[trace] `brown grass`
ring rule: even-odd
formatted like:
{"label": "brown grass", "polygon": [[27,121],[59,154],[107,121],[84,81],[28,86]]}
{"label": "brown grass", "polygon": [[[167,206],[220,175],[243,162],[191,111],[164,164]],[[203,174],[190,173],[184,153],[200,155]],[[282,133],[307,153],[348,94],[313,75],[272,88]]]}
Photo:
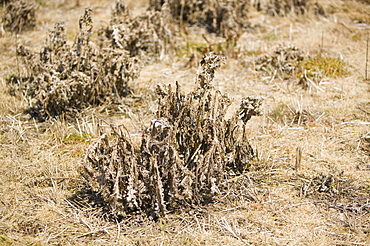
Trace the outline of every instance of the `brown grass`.
{"label": "brown grass", "polygon": [[[54,119],[42,123],[35,121],[23,112],[30,106],[25,98],[9,96],[5,81],[10,75],[25,71],[15,56],[17,44],[27,45],[37,53],[56,21],[66,20],[67,43],[72,44],[78,32],[78,20],[86,6],[94,6],[93,19],[97,26],[107,27],[99,20],[110,20],[111,3],[94,0],[80,0],[80,7],[73,1],[44,1],[40,4],[35,30],[22,33],[17,36],[8,33],[0,38],[1,55],[0,72],[0,98],[0,245],[200,245],[366,245],[370,242],[369,189],[369,134],[370,110],[368,82],[364,81],[366,40],[369,25],[368,21],[369,5],[360,1],[318,1],[326,10],[326,17],[289,15],[285,17],[273,16],[251,10],[248,17],[253,31],[241,34],[236,47],[238,57],[227,61],[216,73],[213,84],[219,90],[234,99],[228,110],[235,112],[240,106],[240,100],[248,96],[260,96],[264,98],[261,117],[253,117],[246,126],[245,133],[258,158],[250,163],[249,171],[222,181],[222,191],[211,204],[180,209],[157,221],[152,221],[143,216],[128,216],[120,221],[111,218],[99,194],[86,190],[86,184],[80,174],[81,162],[87,147],[104,132],[109,133],[110,124],[125,124],[134,145],[139,146],[143,129],[147,129],[157,110],[155,92],[157,84],[171,84],[174,89],[177,80],[185,93],[191,92],[195,85],[194,76],[197,72],[197,66],[185,66],[190,57],[178,57],[173,60],[164,60],[144,66],[139,78],[132,85],[133,95],[120,104],[85,109],[82,115],[68,122]],[[318,54],[344,63],[346,70],[341,76],[329,76],[325,73],[308,88],[302,88],[296,76],[275,76],[257,71],[255,67],[256,56],[270,54],[282,43],[295,45],[306,55],[314,57]],[[204,42],[198,33],[204,33],[209,40],[217,39],[198,27],[188,27],[188,39]],[[147,1],[127,1],[135,16],[143,13],[148,5]],[[296,165],[298,149],[302,149],[300,166]]]}

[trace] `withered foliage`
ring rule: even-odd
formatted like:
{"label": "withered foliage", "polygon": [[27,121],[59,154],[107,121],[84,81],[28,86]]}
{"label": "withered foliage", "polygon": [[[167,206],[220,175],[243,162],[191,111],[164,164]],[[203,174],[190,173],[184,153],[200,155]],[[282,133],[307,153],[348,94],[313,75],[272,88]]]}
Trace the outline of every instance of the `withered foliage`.
{"label": "withered foliage", "polygon": [[176,27],[169,12],[168,5],[164,5],[156,11],[148,11],[143,15],[136,17],[132,17],[127,7],[123,1],[117,1],[109,26],[99,30],[100,44],[101,47],[110,47],[122,49],[128,51],[131,57],[135,56],[139,57],[144,61],[151,61],[157,59],[162,59],[164,56],[173,54],[176,42]]}
{"label": "withered foliage", "polygon": [[45,46],[41,49],[39,54],[35,54],[23,46],[19,46],[17,50],[17,55],[21,57],[28,73],[24,78],[12,77],[9,82],[14,91],[22,91],[27,98],[31,98],[31,107],[29,111],[31,115],[40,120],[61,115],[70,116],[74,114],[82,109],[92,105],[99,105],[109,102],[116,102],[119,98],[128,94],[129,90],[128,83],[133,80],[138,76],[141,69],[141,63],[138,58],[134,57],[131,58],[125,50],[106,47],[100,48],[92,43],[90,39],[93,27],[92,22],[91,9],[86,9],[85,13],[79,20],[80,31],[76,38],[72,48],[67,44],[64,21],[56,23],[53,31],[51,31]]}
{"label": "withered foliage", "polygon": [[247,170],[254,155],[253,150],[248,141],[245,131],[245,124],[251,116],[259,114],[260,99],[250,98],[244,99],[240,108],[232,118],[226,120],[226,113],[231,101],[227,96],[216,90],[212,85],[215,70],[221,65],[223,59],[211,53],[201,60],[202,71],[197,75],[198,88],[188,94],[181,93],[178,83],[173,91],[170,85],[166,88],[158,86],[157,90],[158,100],[158,106],[157,117],[151,121],[151,125],[143,134],[140,148],[135,148],[130,140],[129,133],[122,127],[112,127],[112,135],[103,134],[87,151],[83,163],[84,169],[82,173],[91,188],[100,194],[109,205],[113,214],[123,215],[134,212],[143,212],[153,219],[165,216],[169,212],[181,208],[189,208],[211,202],[216,195],[220,193],[220,182],[231,175],[237,175]]}
{"label": "withered foliage", "polygon": [[355,180],[343,177],[342,175],[330,174],[320,174],[312,178],[302,177],[298,177],[300,183],[297,187],[300,193],[300,196],[312,199],[325,206],[336,209],[345,213],[352,213],[360,215],[369,215],[370,210],[369,195],[368,187],[360,187],[355,184]]}
{"label": "withered foliage", "polygon": [[248,24],[247,19],[247,13],[250,5],[248,1],[231,0],[223,0],[219,1],[213,0],[207,0],[203,1],[191,0],[180,1],[174,0],[150,0],[150,8],[157,10],[159,10],[164,3],[168,4],[172,17],[181,24],[186,23],[192,25],[198,25],[206,28],[208,32],[215,33],[220,36],[222,36],[229,40],[236,40]]}
{"label": "withered foliage", "polygon": [[256,60],[256,69],[264,71],[271,75],[275,73],[281,74],[290,74],[298,69],[297,65],[299,61],[302,61],[305,57],[302,50],[294,46],[290,45],[280,45],[270,54],[266,54],[259,56]]}
{"label": "withered foliage", "polygon": [[[12,32],[18,32],[30,30],[34,29],[36,25],[36,14],[37,4],[32,1],[18,0],[10,1],[6,6],[5,12],[2,18],[3,25],[5,30]],[[5,1],[2,2],[6,3]]]}
{"label": "withered foliage", "polygon": [[315,1],[309,0],[258,0],[253,2],[254,7],[255,6],[258,11],[262,11],[267,13],[273,16],[285,16],[292,13],[299,15],[304,15],[311,12],[317,15],[325,15],[325,12],[322,6]]}

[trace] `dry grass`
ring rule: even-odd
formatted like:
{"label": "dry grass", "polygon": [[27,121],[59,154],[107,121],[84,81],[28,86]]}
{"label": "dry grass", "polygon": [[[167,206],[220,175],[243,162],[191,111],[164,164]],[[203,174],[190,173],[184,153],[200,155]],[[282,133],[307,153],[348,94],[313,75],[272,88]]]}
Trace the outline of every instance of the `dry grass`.
{"label": "dry grass", "polygon": [[[133,94],[120,104],[87,109],[77,118],[67,122],[53,119],[40,123],[23,113],[30,105],[24,98],[10,96],[5,81],[9,76],[25,71],[15,56],[18,44],[26,45],[36,53],[42,47],[55,21],[66,19],[66,42],[71,45],[79,31],[78,20],[87,6],[94,6],[93,19],[97,29],[109,25],[99,20],[109,20],[112,4],[104,1],[90,0],[70,1],[39,1],[36,30],[21,33],[17,36],[8,33],[0,38],[1,55],[0,120],[0,245],[235,245],[367,245],[370,241],[369,137],[370,109],[368,82],[364,81],[366,38],[370,28],[368,19],[369,5],[363,1],[318,1],[325,8],[326,16],[306,15],[271,16],[251,9],[247,18],[253,31],[241,34],[234,51],[238,56],[230,58],[216,73],[213,86],[234,99],[228,110],[234,113],[240,106],[240,100],[248,96],[260,96],[264,98],[262,106],[263,116],[251,118],[244,130],[250,144],[256,151],[257,158],[250,162],[249,170],[238,176],[229,177],[220,183],[221,191],[210,204],[182,208],[157,221],[150,220],[145,216],[127,216],[121,221],[112,218],[99,194],[86,189],[87,185],[80,175],[81,164],[86,148],[105,132],[110,133],[110,124],[125,124],[133,145],[139,148],[142,131],[148,128],[157,111],[155,91],[157,84],[171,84],[174,89],[177,80],[185,93],[191,92],[195,86],[194,76],[197,72],[197,66],[189,65],[189,54],[145,65],[139,77],[132,85]],[[299,83],[300,72],[282,75],[262,72],[255,69],[258,55],[272,54],[281,43],[294,45],[307,57],[329,57],[332,63],[342,62],[346,72],[329,76],[326,63],[309,61],[305,70],[321,71],[317,78],[308,76],[314,84],[304,89]],[[197,27],[188,27],[187,39],[205,43],[198,33],[204,33],[210,42],[219,39]],[[148,5],[147,1],[127,1],[135,17],[143,13]]]}

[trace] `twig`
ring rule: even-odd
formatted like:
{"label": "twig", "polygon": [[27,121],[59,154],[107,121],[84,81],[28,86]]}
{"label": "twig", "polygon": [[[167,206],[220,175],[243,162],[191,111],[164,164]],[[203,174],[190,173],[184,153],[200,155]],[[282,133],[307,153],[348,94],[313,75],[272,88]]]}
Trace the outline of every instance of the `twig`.
{"label": "twig", "polygon": [[248,208],[246,206],[240,205],[242,206],[233,207],[235,208],[225,209],[220,212],[226,212],[236,210],[242,208]]}
{"label": "twig", "polygon": [[63,233],[69,229],[69,227],[67,227],[62,230],[62,231],[55,235],[54,236],[50,235],[47,240],[46,243],[49,243],[49,241],[58,237]]}
{"label": "twig", "polygon": [[364,242],[352,242],[340,241],[336,241],[338,244],[343,245],[368,245],[368,243]]}
{"label": "twig", "polygon": [[306,80],[307,85],[313,87],[318,90],[322,92],[325,92],[325,90],[320,87],[321,86],[316,85],[316,83],[309,78],[307,76],[307,72],[305,69],[304,73],[304,77]]}
{"label": "twig", "polygon": [[277,68],[274,72],[273,76],[271,78],[269,83],[273,83],[271,82],[275,79],[277,72]]}
{"label": "twig", "polygon": [[87,233],[82,234],[75,237],[75,238],[79,238],[89,236],[93,234],[100,233],[98,232],[103,232],[107,233],[106,230],[111,228],[115,226],[116,225],[111,225],[113,226],[106,227],[91,231]]}
{"label": "twig", "polygon": [[287,205],[281,210],[283,211],[287,209],[295,207],[304,205],[313,204],[317,203],[318,202],[303,202],[305,203],[300,203],[291,205]]}
{"label": "twig", "polygon": [[85,182],[85,180],[75,178],[61,177],[47,177],[40,181],[40,183],[41,183],[45,181],[50,179],[51,181],[56,180],[71,180],[81,182]]}
{"label": "twig", "polygon": [[237,239],[241,241],[243,241],[240,237],[236,235],[236,234],[233,230],[230,225],[225,218],[222,218],[222,222],[224,223],[220,223],[220,221],[216,219],[216,221],[219,225],[220,227],[225,229],[230,232],[231,235]]}
{"label": "twig", "polygon": [[369,115],[370,115],[370,112],[364,109],[359,106],[358,105],[358,109]]}
{"label": "twig", "polygon": [[324,53],[323,52],[324,42],[324,32],[322,29],[321,39],[320,50],[320,54]]}

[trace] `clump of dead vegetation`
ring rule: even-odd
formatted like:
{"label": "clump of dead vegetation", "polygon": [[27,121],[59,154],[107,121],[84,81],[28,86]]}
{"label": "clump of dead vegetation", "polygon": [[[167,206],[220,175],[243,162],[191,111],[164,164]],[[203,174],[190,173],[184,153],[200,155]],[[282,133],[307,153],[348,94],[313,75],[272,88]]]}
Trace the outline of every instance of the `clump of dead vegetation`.
{"label": "clump of dead vegetation", "polygon": [[3,3],[7,3],[2,20],[3,26],[6,31],[14,32],[18,33],[24,31],[33,30],[36,25],[36,16],[37,4],[32,1],[17,0],[15,1],[3,1]]}
{"label": "clump of dead vegetation", "polygon": [[291,14],[304,15],[311,12],[317,15],[325,15],[324,9],[319,3],[309,0],[258,0],[253,2],[254,7],[255,6],[258,11],[262,11],[270,15],[275,16],[285,16]]}
{"label": "clump of dead vegetation", "polygon": [[98,105],[117,102],[121,97],[127,95],[130,91],[128,84],[139,75],[141,68],[141,61],[135,57],[130,57],[127,51],[110,47],[99,48],[91,40],[93,26],[92,19],[92,9],[88,8],[79,21],[80,30],[72,47],[67,44],[64,22],[55,23],[54,30],[50,34],[45,46],[41,49],[39,54],[35,54],[26,47],[20,45],[17,49],[17,55],[21,57],[28,73],[21,77],[13,76],[8,80],[13,92],[21,91],[30,102],[29,114],[40,120],[60,116],[72,116],[82,109],[92,105]]}
{"label": "clump of dead vegetation", "polygon": [[129,10],[123,1],[117,1],[109,26],[99,30],[100,46],[117,48],[128,51],[130,57],[136,56],[147,62],[157,59],[162,59],[167,55],[172,55],[176,44],[176,26],[174,24],[167,5],[164,5],[156,11],[148,11],[144,14],[137,17],[132,17]]}
{"label": "clump of dead vegetation", "polygon": [[218,1],[213,0],[199,1],[191,0],[179,1],[171,0],[167,1],[163,0],[150,0],[150,8],[158,10],[165,4],[168,4],[171,14],[175,20],[179,21],[180,24],[185,23],[192,25],[198,25],[206,28],[208,32],[216,34],[230,39],[233,36],[237,36],[240,32],[247,24],[247,15],[249,4],[247,1],[224,1],[226,0]]}
{"label": "clump of dead vegetation", "polygon": [[343,174],[320,174],[313,177],[302,177],[298,176],[299,181],[297,186],[300,196],[309,198],[326,207],[338,210],[346,215],[351,214],[350,216],[358,215],[360,220],[365,221],[368,217],[370,211],[369,194],[369,186],[360,186],[356,185],[356,180],[343,177]]}
{"label": "clump of dead vegetation", "polygon": [[305,59],[304,52],[300,49],[292,45],[284,45],[282,44],[277,46],[275,50],[269,54],[264,54],[258,57],[256,61],[256,70],[260,70],[265,72],[270,75],[279,74],[279,75],[290,74],[297,70],[298,61],[299,62]]}
{"label": "clump of dead vegetation", "polygon": [[261,71],[266,74],[272,77],[272,79],[276,78],[289,79],[298,79],[298,84],[302,86],[305,89],[309,89],[314,88],[318,90],[322,90],[319,86],[320,82],[325,78],[332,78],[345,76],[348,72],[345,62],[340,59],[321,54],[309,55],[304,54],[304,51],[299,48],[292,45],[279,44],[271,53],[260,55],[256,60],[254,66],[257,71]]}
{"label": "clump of dead vegetation", "polygon": [[245,125],[252,116],[260,114],[261,99],[250,97],[243,99],[240,108],[232,118],[226,120],[226,112],[231,103],[230,98],[215,89],[212,85],[215,71],[223,62],[222,58],[211,53],[202,59],[201,64],[202,70],[197,76],[197,88],[188,94],[182,93],[178,84],[174,90],[171,86],[166,87],[158,86],[157,90],[158,100],[158,106],[157,117],[151,121],[150,126],[143,134],[140,148],[134,146],[127,130],[122,126],[112,127],[112,134],[103,134],[86,152],[83,164],[84,168],[83,175],[86,179],[90,188],[101,195],[110,208],[112,214],[124,216],[131,213],[144,213],[153,218],[165,217],[168,212],[181,208],[189,208],[211,202],[216,195],[220,193],[221,181],[228,177],[242,173],[249,168],[250,161],[254,156],[254,152],[248,141],[245,131]]}

